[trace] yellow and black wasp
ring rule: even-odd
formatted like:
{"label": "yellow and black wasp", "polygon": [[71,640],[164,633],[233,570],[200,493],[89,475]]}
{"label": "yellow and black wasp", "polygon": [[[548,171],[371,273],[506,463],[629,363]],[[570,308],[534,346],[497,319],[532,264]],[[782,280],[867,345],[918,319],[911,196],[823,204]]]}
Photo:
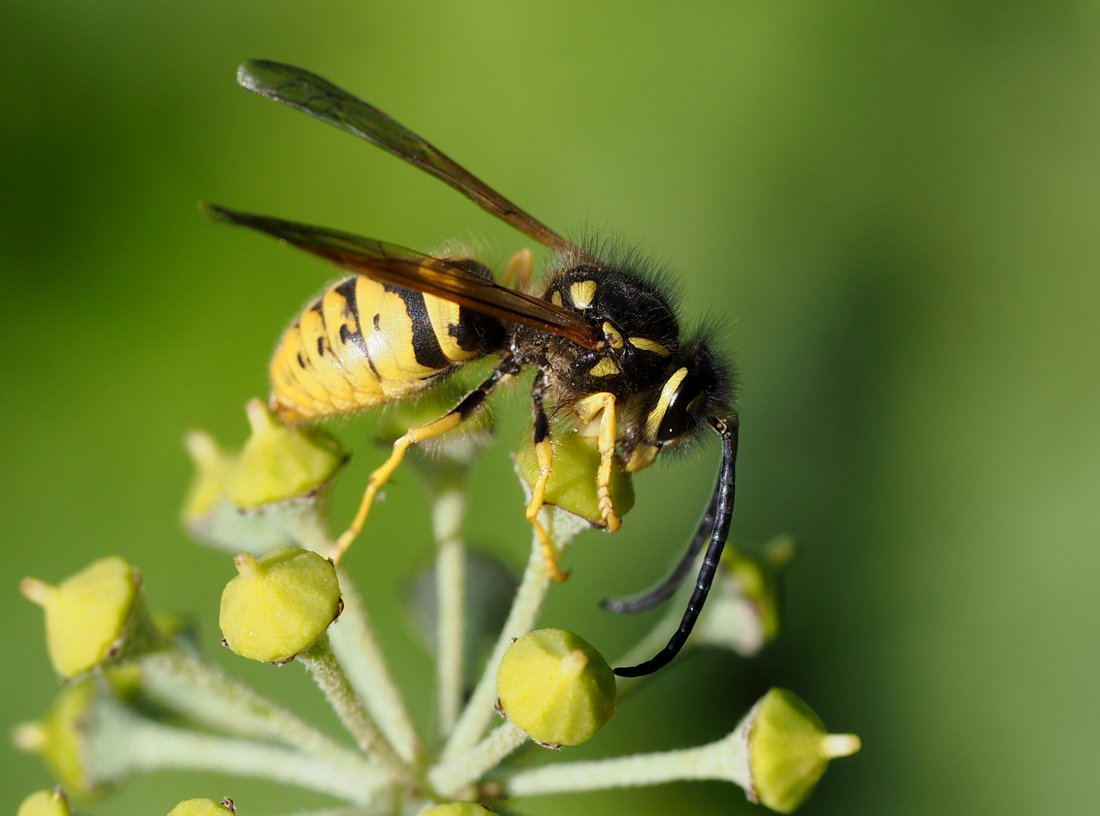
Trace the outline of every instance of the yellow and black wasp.
{"label": "yellow and black wasp", "polygon": [[[469,361],[494,354],[500,359],[489,375],[441,418],[409,430],[394,443],[391,455],[371,476],[355,519],[337,543],[341,556],[362,527],[376,495],[412,445],[451,430],[472,416],[496,387],[528,367],[536,370],[532,390],[533,430],[539,473],[526,512],[539,533],[547,572],[562,580],[553,548],[537,519],[554,461],[549,411],[596,439],[600,457],[596,488],[604,527],[613,532],[621,525],[609,489],[615,456],[631,473],[650,465],[661,451],[683,446],[709,426],[723,443],[720,471],[709,505],[685,554],[669,578],[636,599],[603,601],[614,612],[642,611],[663,602],[679,587],[705,542],[706,551],[681,624],[664,649],[647,662],[614,670],[623,677],[650,674],[670,662],[684,645],[702,609],[728,535],[733,507],[738,428],[729,370],[703,338],[681,338],[676,315],[657,282],[629,264],[574,245],[481,182],[425,140],[374,107],[308,71],[269,61],[246,61],[238,70],[237,81],[246,89],[288,105],[372,143],[441,180],[556,254],[540,296],[496,283],[490,270],[474,258],[431,256],[377,240],[329,229],[207,205],[207,212],[216,219],[269,233],[355,274],[327,288],[284,333],[271,363],[272,409],[288,422],[306,422],[374,407],[419,393]],[[531,254],[521,251],[510,265],[507,278],[527,280],[531,273]]]}

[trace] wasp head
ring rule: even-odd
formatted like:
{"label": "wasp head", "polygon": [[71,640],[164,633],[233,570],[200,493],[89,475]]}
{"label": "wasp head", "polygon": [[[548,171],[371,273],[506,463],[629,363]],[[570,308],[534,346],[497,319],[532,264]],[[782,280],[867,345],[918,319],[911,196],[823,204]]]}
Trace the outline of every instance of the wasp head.
{"label": "wasp head", "polygon": [[643,396],[642,413],[644,420],[632,435],[625,454],[627,471],[635,472],[651,464],[662,449],[682,447],[692,441],[712,417],[723,418],[731,413],[732,379],[728,369],[705,340],[697,339],[685,343],[667,369],[669,373],[661,383]]}

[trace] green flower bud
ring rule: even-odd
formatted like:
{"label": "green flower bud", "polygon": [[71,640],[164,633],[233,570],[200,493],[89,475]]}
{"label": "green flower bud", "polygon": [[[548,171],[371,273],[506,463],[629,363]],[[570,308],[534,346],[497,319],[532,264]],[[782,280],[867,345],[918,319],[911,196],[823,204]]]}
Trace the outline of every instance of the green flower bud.
{"label": "green flower bud", "polygon": [[99,685],[95,678],[90,678],[62,688],[53,705],[41,721],[21,724],[14,731],[13,740],[17,748],[38,754],[53,776],[68,790],[80,796],[92,796],[101,789],[101,784],[95,780],[88,767],[87,736],[89,714]]}
{"label": "green flower bud", "polygon": [[[597,493],[596,477],[600,462],[596,439],[581,435],[571,428],[553,437],[553,469],[548,481],[545,494],[545,503],[559,507],[596,525],[604,524]],[[634,506],[634,495],[631,475],[624,471],[619,457],[615,455],[611,471],[610,492],[617,512],[621,517]],[[515,458],[517,471],[527,485],[532,488],[538,480],[539,468],[532,435],[529,431]]]}
{"label": "green flower bud", "polygon": [[577,634],[562,629],[542,629],[530,633],[514,641],[502,658],[497,677],[499,707],[511,722],[535,740],[547,746],[574,745],[585,742],[599,732],[615,712],[617,689],[613,672],[599,652]]}
{"label": "green flower bud", "polygon": [[315,512],[313,497],[261,507],[246,513],[229,499],[229,486],[236,479],[241,457],[239,453],[223,451],[206,431],[192,431],[185,437],[185,445],[195,465],[195,474],[182,514],[182,520],[189,533],[198,540],[236,554],[244,549],[258,555],[280,546],[290,546],[296,542],[292,531],[299,516]]}
{"label": "green flower bud", "polygon": [[16,816],[71,816],[72,812],[64,794],[59,788],[52,791],[39,791],[32,794],[22,801]]}
{"label": "green flower bud", "polygon": [[437,805],[423,812],[420,816],[492,816],[492,812],[485,808],[477,804],[469,802],[455,802]]}
{"label": "green flower bud", "polygon": [[832,759],[852,755],[860,749],[860,738],[851,734],[827,734],[819,717],[799,698],[791,692],[783,689],[771,689],[756,705],[749,715],[746,724],[753,795],[763,804],[779,813],[790,813],[806,799]]}
{"label": "green flower bud", "polygon": [[239,454],[224,451],[210,434],[202,430],[194,430],[185,435],[185,447],[195,466],[195,474],[185,502],[183,512],[185,520],[202,518],[212,512],[219,502],[225,499],[228,485],[238,464]]}
{"label": "green flower bud", "polygon": [[289,661],[316,641],[338,615],[341,607],[339,584],[334,566],[330,561],[311,551],[288,547],[272,551],[258,560],[248,552],[238,555],[235,562],[239,574],[227,584],[221,599],[220,624],[226,645],[239,655],[256,661],[280,663]]}
{"label": "green flower bud", "polygon": [[744,656],[753,656],[778,635],[780,627],[782,576],[794,556],[794,544],[789,538],[778,538],[767,544],[762,556],[749,554],[729,544],[724,551],[714,585],[694,637],[696,645],[707,644],[729,648]]}
{"label": "green flower bud", "polygon": [[236,813],[236,809],[232,800],[224,799],[220,804],[208,799],[196,799],[182,801],[169,812],[168,816],[225,816]]}
{"label": "green flower bud", "polygon": [[285,425],[274,416],[261,401],[253,399],[247,404],[246,411],[252,432],[242,451],[239,462],[229,477],[226,489],[230,500],[240,508],[247,509],[313,494],[324,486],[347,459],[333,438],[317,430]]}
{"label": "green flower bud", "polygon": [[33,578],[24,578],[20,586],[21,594],[45,609],[48,652],[55,671],[64,679],[75,677],[123,654],[131,655],[161,641],[139,597],[140,574],[120,557],[112,556],[95,562],[55,587]]}

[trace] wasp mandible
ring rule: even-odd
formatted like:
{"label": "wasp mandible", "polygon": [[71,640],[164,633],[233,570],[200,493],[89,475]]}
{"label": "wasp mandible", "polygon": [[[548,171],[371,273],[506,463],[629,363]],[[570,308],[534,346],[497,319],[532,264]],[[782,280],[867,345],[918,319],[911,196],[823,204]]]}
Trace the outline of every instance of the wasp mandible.
{"label": "wasp mandible", "polygon": [[[636,612],[658,605],[679,587],[705,542],[707,548],[681,624],[662,651],[639,665],[614,669],[621,676],[648,675],[670,662],[684,645],[702,609],[728,535],[733,507],[738,430],[730,371],[703,337],[681,338],[678,319],[658,281],[629,258],[574,245],[493,190],[426,141],[374,107],[309,71],[276,62],[252,60],[241,64],[236,79],[246,89],[289,106],[364,139],[445,182],[494,215],[554,252],[541,295],[496,283],[489,268],[474,258],[431,256],[388,243],[335,230],[204,205],[214,219],[266,232],[354,273],[326,289],[283,334],[271,363],[271,409],[289,423],[306,422],[376,407],[423,391],[470,361],[494,354],[500,359],[489,375],[445,414],[400,436],[387,460],[372,473],[355,518],[336,544],[339,558],[362,528],[376,496],[412,445],[443,434],[469,419],[500,384],[528,368],[536,370],[531,393],[534,443],[540,471],[525,512],[538,534],[548,574],[563,580],[553,546],[538,519],[554,460],[550,416],[560,417],[596,439],[600,462],[595,484],[604,526],[613,533],[621,525],[609,488],[616,455],[629,473],[648,467],[663,450],[681,447],[710,427],[723,443],[720,471],[707,509],[678,567],[659,585],[636,599],[603,601],[614,612]],[[514,257],[507,277],[527,281],[532,276],[530,252]]]}

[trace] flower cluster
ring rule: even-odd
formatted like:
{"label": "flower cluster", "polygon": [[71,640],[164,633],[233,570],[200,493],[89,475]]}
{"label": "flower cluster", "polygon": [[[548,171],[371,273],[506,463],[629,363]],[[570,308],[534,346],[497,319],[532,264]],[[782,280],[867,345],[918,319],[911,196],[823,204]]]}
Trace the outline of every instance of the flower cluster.
{"label": "flower cluster", "polygon": [[[749,798],[779,812],[790,812],[807,797],[831,759],[858,751],[858,737],[828,734],[814,713],[791,692],[775,688],[758,701],[724,739],[695,748],[604,759],[512,766],[508,757],[526,743],[557,750],[588,741],[607,727],[632,679],[616,678],[602,654],[573,631],[535,627],[550,586],[537,536],[519,586],[494,579],[500,568],[467,551],[461,538],[465,478],[482,437],[465,435],[416,462],[431,495],[437,556],[424,607],[434,610],[436,673],[435,734],[418,734],[376,638],[362,598],[345,571],[336,565],[322,507],[326,490],[345,458],[334,441],[321,433],[282,425],[256,400],[246,408],[252,434],[240,452],[225,452],[206,434],[195,432],[186,441],[198,472],[184,511],[184,523],[197,539],[232,553],[237,574],[224,588],[219,619],[225,646],[244,659],[279,665],[294,662],[310,673],[352,739],[338,740],[227,675],[202,657],[175,621],[148,612],[138,570],[118,557],[105,557],[54,586],[30,577],[21,584],[23,595],[44,609],[49,657],[64,685],[48,714],[15,730],[16,745],[39,754],[59,783],[57,790],[32,793],[21,805],[18,816],[73,816],[79,804],[142,772],[166,769],[210,770],[266,778],[322,792],[347,804],[315,813],[346,816],[384,814],[475,816],[528,796],[701,779],[725,780],[743,788]],[[757,557],[728,546],[713,596],[688,646],[729,648],[752,656],[779,633],[778,580],[793,551],[790,542],[778,539]],[[599,457],[591,441],[575,434],[562,437],[541,523],[560,552],[599,515],[593,475]],[[488,658],[470,694],[465,690],[473,623],[498,630]],[[168,816],[221,816],[238,812],[233,800],[192,799],[175,805]],[[512,595],[505,615],[476,614],[467,587],[484,596],[503,583]],[[651,655],[671,623],[663,620],[621,660]],[[617,506],[626,509],[632,499],[629,476],[619,473],[613,483]],[[532,483],[533,452],[516,456],[521,482]]]}

